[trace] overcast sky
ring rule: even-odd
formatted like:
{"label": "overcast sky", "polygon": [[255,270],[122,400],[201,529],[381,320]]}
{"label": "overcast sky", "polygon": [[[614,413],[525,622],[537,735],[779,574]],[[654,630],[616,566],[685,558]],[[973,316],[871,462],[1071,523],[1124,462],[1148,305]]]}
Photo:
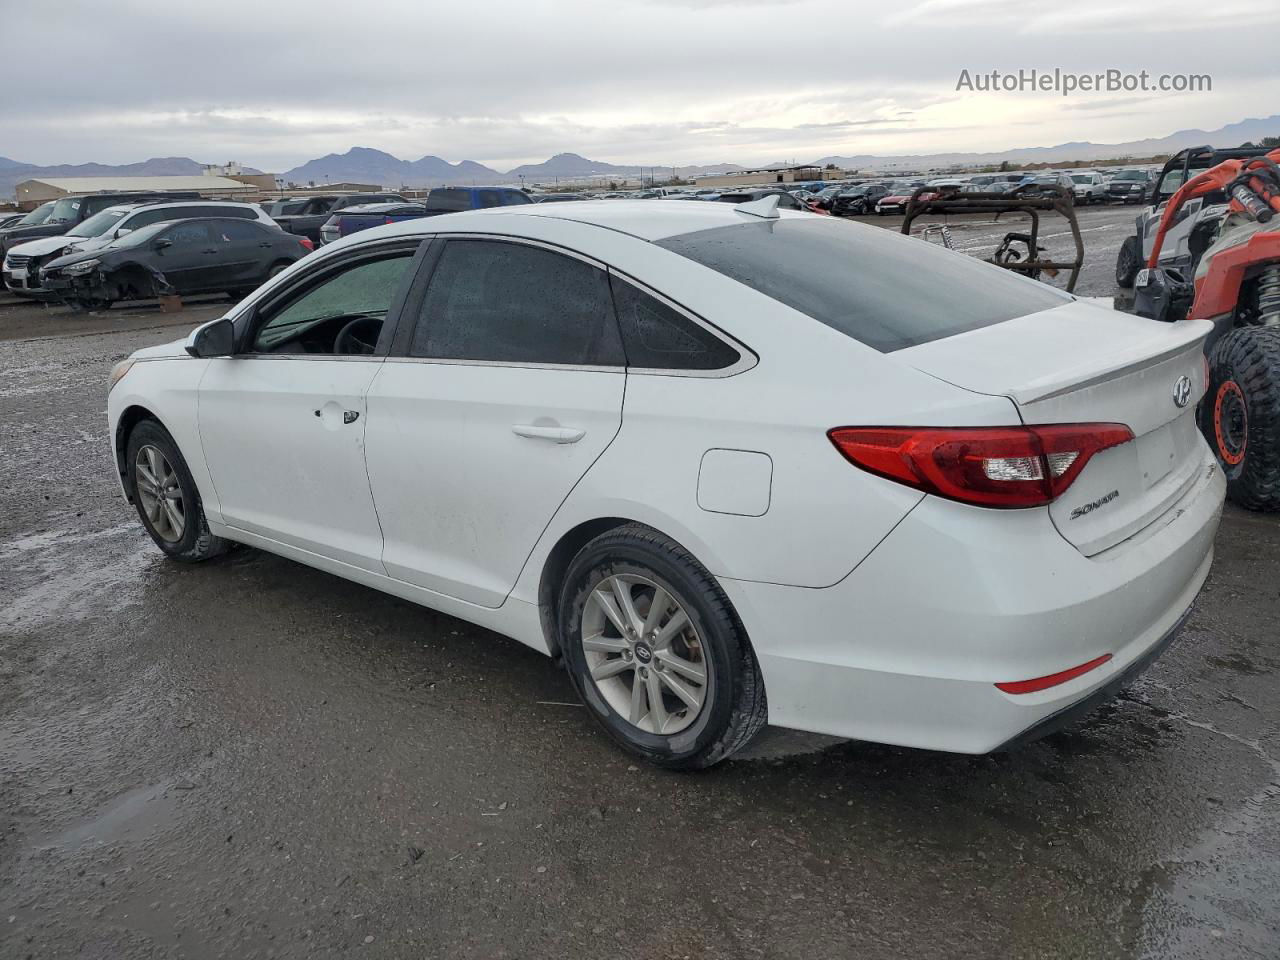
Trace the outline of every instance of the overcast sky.
{"label": "overcast sky", "polygon": [[[615,163],[761,163],[838,154],[992,150],[1084,140],[1117,142],[1280,113],[1280,59],[1274,51],[1280,3],[1268,0],[1082,0],[1034,4],[1012,0],[907,0],[897,3],[688,0],[453,3],[332,0],[230,4],[137,0],[44,3],[0,0],[0,155],[32,163],[125,162],[177,154],[208,162],[234,160],[277,173],[310,158],[361,144],[411,160],[430,153],[454,161],[471,158],[502,170],[564,150]],[[1212,93],[1077,95],[956,92],[959,73],[1022,68],[1211,74]]]}

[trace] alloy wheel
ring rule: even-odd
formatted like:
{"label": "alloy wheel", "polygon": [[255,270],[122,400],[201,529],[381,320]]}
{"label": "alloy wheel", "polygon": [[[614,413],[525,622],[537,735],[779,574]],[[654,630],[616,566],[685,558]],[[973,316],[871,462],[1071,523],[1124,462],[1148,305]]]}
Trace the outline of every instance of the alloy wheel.
{"label": "alloy wheel", "polygon": [[147,444],[139,447],[134,466],[136,490],[145,515],[157,536],[169,543],[176,543],[182,539],[186,524],[186,512],[178,475],[162,451],[156,446]]}
{"label": "alloy wheel", "polygon": [[659,583],[634,574],[617,574],[603,578],[589,593],[582,615],[580,640],[591,679],[600,694],[620,716],[645,733],[661,735],[677,734],[694,723],[712,691],[714,680],[704,645],[681,602]]}

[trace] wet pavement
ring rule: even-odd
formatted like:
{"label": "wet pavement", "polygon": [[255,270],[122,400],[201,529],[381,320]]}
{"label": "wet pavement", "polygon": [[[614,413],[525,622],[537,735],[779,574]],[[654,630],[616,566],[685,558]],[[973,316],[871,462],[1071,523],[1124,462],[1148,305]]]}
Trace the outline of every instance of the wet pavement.
{"label": "wet pavement", "polygon": [[[751,754],[699,775],[668,774],[631,762],[594,729],[553,663],[500,636],[278,558],[248,549],[193,568],[164,561],[118,494],[111,472],[105,420],[105,377],[112,363],[138,347],[173,339],[219,305],[164,317],[146,309],[114,311],[40,339],[12,338],[35,307],[0,305],[0,958],[508,957],[1209,958],[1276,958],[1280,945],[1280,519],[1227,510],[1211,577],[1182,638],[1125,696],[1068,730],[1010,754],[973,759],[770,732]],[[1112,257],[1100,243],[1085,294],[1108,295]],[[1097,227],[1123,212],[1099,210]]]}

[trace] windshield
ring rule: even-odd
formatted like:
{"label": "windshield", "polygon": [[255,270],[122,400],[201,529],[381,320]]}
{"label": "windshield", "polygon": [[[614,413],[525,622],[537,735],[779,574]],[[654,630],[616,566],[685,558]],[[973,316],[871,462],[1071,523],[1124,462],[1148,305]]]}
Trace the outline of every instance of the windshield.
{"label": "windshield", "polygon": [[1144,171],[1128,170],[1117,173],[1113,179],[1119,181],[1139,181],[1146,180],[1147,176]]}
{"label": "windshield", "polygon": [[1092,181],[1092,175],[1072,175],[1072,180],[1078,184],[1090,184]]}
{"label": "windshield", "polygon": [[719,272],[883,353],[933,341],[1065,304],[1073,298],[1056,289],[991,266],[954,251],[889,232],[815,217],[740,224],[694,232],[661,240],[657,244]]}
{"label": "windshield", "polygon": [[44,204],[27,214],[17,225],[22,226],[38,225],[46,222],[50,215],[55,205],[52,201]]}
{"label": "windshield", "polygon": [[83,198],[77,197],[64,197],[55,201],[47,222],[51,224],[66,222],[72,222],[78,219],[78,214],[83,203]]}
{"label": "windshield", "polygon": [[120,220],[127,214],[127,210],[115,208],[110,208],[88,218],[68,232],[66,236],[71,237],[88,238],[95,237],[105,234]]}

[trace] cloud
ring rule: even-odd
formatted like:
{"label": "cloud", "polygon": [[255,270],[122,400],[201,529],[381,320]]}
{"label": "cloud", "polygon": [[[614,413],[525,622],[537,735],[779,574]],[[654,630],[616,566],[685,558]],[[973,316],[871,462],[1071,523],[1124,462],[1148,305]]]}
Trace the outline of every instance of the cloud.
{"label": "cloud", "polygon": [[[767,162],[780,156],[977,150],[1078,140],[1128,140],[1195,126],[1214,127],[1280,100],[1280,70],[1271,51],[1271,31],[1253,28],[1280,18],[1275,0],[1224,0],[1209,20],[1192,0],[1080,1],[1066,6],[1010,7],[1005,0],[923,0],[901,9],[862,0],[668,0],[603,4],[574,0],[538,4],[498,0],[476,7],[391,0],[365,0],[354,17],[349,0],[278,0],[267,19],[250,24],[218,7],[157,0],[5,4],[5,35],[40,40],[8,46],[0,67],[0,152],[31,163],[133,161],[149,155],[189,155],[205,161],[236,159],[263,169],[282,171],[308,158],[363,144],[411,159],[427,154],[478,161],[503,169],[566,149],[619,163]],[[1151,99],[1142,110],[1116,111],[1127,97],[1064,100],[1053,95],[956,93],[958,73],[1026,68],[1092,72],[1109,68],[1212,73],[1213,93]],[[1159,44],[1135,44],[1136,35],[1165,29]]]}

